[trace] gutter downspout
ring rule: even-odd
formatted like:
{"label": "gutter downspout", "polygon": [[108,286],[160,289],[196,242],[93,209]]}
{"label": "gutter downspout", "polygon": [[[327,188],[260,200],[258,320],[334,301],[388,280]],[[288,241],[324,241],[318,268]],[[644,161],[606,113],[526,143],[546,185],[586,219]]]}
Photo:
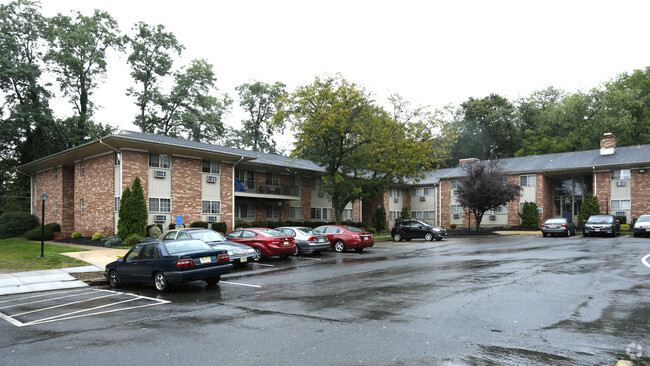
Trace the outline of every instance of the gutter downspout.
{"label": "gutter downspout", "polygon": [[231,186],[232,194],[231,193],[232,199],[231,206],[232,212],[231,227],[234,231],[235,227],[235,183],[234,185],[235,179],[235,168],[244,158],[244,156],[241,156],[239,160],[233,165],[232,178],[231,176],[232,188]]}
{"label": "gutter downspout", "polygon": [[34,181],[33,176],[21,171],[16,167],[14,167],[15,171],[24,175],[28,177],[30,182],[30,211],[33,215],[37,213],[33,212],[34,206],[33,201],[34,203],[34,196],[33,198],[34,188]]}
{"label": "gutter downspout", "polygon": [[[119,174],[119,181],[117,184],[119,185],[120,199],[121,201],[121,197],[123,178],[123,156],[121,150],[115,148],[107,144],[101,139],[99,139],[99,143],[103,145],[117,153],[120,157]],[[117,234],[117,225],[115,219],[116,215],[114,211],[114,234]],[[114,188],[114,198],[115,196],[115,186]],[[115,181],[114,184],[116,183]]]}

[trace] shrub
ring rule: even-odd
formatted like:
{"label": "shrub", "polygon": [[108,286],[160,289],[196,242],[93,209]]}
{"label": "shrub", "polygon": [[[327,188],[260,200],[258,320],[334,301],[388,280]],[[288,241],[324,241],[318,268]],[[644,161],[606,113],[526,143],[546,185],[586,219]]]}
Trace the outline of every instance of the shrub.
{"label": "shrub", "polygon": [[620,230],[623,231],[629,231],[630,229],[630,225],[626,224],[621,224],[620,226]]}
{"label": "shrub", "polygon": [[376,211],[372,218],[374,226],[378,232],[379,232],[383,231],[387,229],[386,218],[386,212],[385,207],[382,203],[379,208]]}
{"label": "shrub", "polygon": [[170,223],[168,229],[170,230],[174,230],[176,228],[176,224],[174,223]]}
{"label": "shrub", "polygon": [[149,232],[149,237],[153,238],[157,238],[162,234],[162,230],[157,226],[153,226],[149,229],[148,234]]}
{"label": "shrub", "polygon": [[521,222],[522,227],[529,229],[539,229],[539,218],[538,207],[535,202],[524,202],[522,212],[519,213],[520,218],[522,219],[522,224]]}
{"label": "shrub", "polygon": [[373,227],[371,227],[367,230],[373,234],[374,234],[378,231]]}
{"label": "shrub", "polygon": [[583,201],[581,207],[581,211],[578,217],[578,223],[579,227],[584,227],[584,222],[592,215],[596,215],[600,213],[600,206],[598,201],[597,196],[593,196],[592,194],[588,194]]}
{"label": "shrub", "polygon": [[[25,237],[26,236],[28,240],[36,240],[40,241],[41,239],[41,233],[42,229],[39,225],[30,230],[25,233]],[[43,236],[42,240],[52,240],[54,237],[52,230],[46,227],[43,230]]]}
{"label": "shrub", "polygon": [[191,228],[201,228],[208,229],[208,222],[202,221],[194,221],[196,222],[192,222],[190,225]]}
{"label": "shrub", "polygon": [[118,224],[118,231],[117,236],[123,239],[132,235],[138,235],[142,237],[146,235],[146,228],[148,217],[147,205],[139,176],[136,176],[131,188],[127,187],[122,194],[118,215],[119,219]]}
{"label": "shrub", "polygon": [[29,230],[39,225],[39,221],[36,216],[26,212],[6,212],[0,216],[0,239],[12,237],[24,234]]}
{"label": "shrub", "polygon": [[119,237],[115,236],[111,236],[113,237],[110,237],[102,239],[103,243],[104,241],[104,246],[108,248],[122,245],[123,241]]}
{"label": "shrub", "polygon": [[236,228],[248,228],[252,227],[250,222],[243,221],[236,224]]}
{"label": "shrub", "polygon": [[51,231],[56,232],[61,232],[61,229],[60,224],[56,223],[49,223],[45,225],[45,227],[50,229]]}
{"label": "shrub", "polygon": [[104,238],[104,235],[100,233],[96,233],[92,235],[91,239],[94,240],[100,240]]}
{"label": "shrub", "polygon": [[457,224],[450,224],[450,229],[455,230],[457,228]]}
{"label": "shrub", "polygon": [[227,229],[227,224],[224,222],[218,222],[212,224],[212,230],[222,233],[226,233]]}
{"label": "shrub", "polygon": [[157,223],[155,224],[147,225],[145,230],[147,234],[149,234],[152,227],[158,227],[162,234],[163,228],[162,224]]}
{"label": "shrub", "polygon": [[70,238],[74,239],[78,238],[82,238],[83,237],[83,233],[77,232],[73,232],[70,236]]}
{"label": "shrub", "polygon": [[141,235],[136,234],[132,234],[130,235],[124,239],[123,243],[126,245],[134,245],[140,243],[144,241],[144,237]]}
{"label": "shrub", "polygon": [[619,219],[619,223],[622,224],[620,225],[627,224],[627,217],[625,216],[615,216],[618,221]]}

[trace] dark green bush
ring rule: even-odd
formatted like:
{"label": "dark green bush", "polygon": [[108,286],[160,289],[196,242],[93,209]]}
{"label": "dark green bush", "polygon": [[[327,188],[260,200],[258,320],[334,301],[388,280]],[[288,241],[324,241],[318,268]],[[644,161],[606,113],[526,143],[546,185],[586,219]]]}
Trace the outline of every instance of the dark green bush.
{"label": "dark green bush", "polygon": [[45,227],[50,229],[51,231],[56,232],[61,232],[61,228],[59,223],[49,223],[45,225]]}
{"label": "dark green bush", "polygon": [[386,212],[385,207],[382,203],[379,208],[376,211],[372,218],[375,229],[376,228],[377,232],[381,232],[387,230],[386,216]]}
{"label": "dark green bush", "polygon": [[123,243],[126,245],[134,245],[140,243],[144,241],[144,237],[142,235],[136,234],[132,234],[130,235],[124,239]]}
{"label": "dark green bush", "polygon": [[0,239],[12,237],[25,234],[29,230],[39,225],[39,221],[36,216],[26,212],[6,212],[0,216]]}
{"label": "dark green bush", "polygon": [[176,224],[174,223],[170,223],[168,227],[169,230],[174,230],[176,228]]}
{"label": "dark green bush", "polygon": [[218,222],[212,224],[212,230],[225,234],[227,230],[227,224],[224,222]]}
{"label": "dark green bush", "polygon": [[190,225],[191,228],[201,228],[208,229],[208,222],[202,221],[194,221],[196,222],[192,222]]}
{"label": "dark green bush", "polygon": [[619,219],[619,223],[622,224],[620,225],[627,224],[627,217],[625,216],[615,216],[618,221]]}
{"label": "dark green bush", "polygon": [[518,214],[522,220],[521,226],[528,229],[539,229],[539,218],[538,207],[535,202],[529,202],[524,202],[522,212]]}
{"label": "dark green bush", "polygon": [[[26,236],[28,240],[40,241],[41,239],[41,233],[42,227],[38,226],[30,230],[25,233],[25,237]],[[53,232],[49,228],[45,227],[43,231],[43,240],[53,240],[54,236]]]}

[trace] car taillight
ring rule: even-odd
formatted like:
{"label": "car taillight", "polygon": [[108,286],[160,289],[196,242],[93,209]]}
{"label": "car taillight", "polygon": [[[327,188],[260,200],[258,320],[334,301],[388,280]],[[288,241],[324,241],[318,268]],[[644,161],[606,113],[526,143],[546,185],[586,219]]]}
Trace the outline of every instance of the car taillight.
{"label": "car taillight", "polygon": [[564,228],[567,226],[564,224],[562,224],[561,227]]}
{"label": "car taillight", "polygon": [[181,259],[176,261],[176,267],[180,268],[181,267],[185,267],[194,266],[194,261],[191,259]]}
{"label": "car taillight", "polygon": [[540,226],[543,228],[547,227],[543,224]]}
{"label": "car taillight", "polygon": [[229,255],[227,254],[220,254],[217,259],[217,262],[222,262],[227,261],[225,262],[229,261]]}
{"label": "car taillight", "polygon": [[308,238],[307,241],[311,242],[316,240],[315,237],[311,236],[313,237]]}

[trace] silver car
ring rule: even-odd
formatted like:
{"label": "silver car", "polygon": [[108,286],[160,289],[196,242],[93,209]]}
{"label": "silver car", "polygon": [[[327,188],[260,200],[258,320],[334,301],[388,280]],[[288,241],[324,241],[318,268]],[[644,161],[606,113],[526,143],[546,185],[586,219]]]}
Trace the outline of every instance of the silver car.
{"label": "silver car", "polygon": [[643,235],[650,235],[650,215],[641,215],[637,220],[636,218],[635,223],[633,227],[633,233],[634,237],[637,237]]}
{"label": "silver car", "polygon": [[330,249],[330,243],[325,235],[314,232],[312,228],[306,227],[292,227],[279,227],[274,229],[282,232],[287,235],[294,237],[296,245],[296,253],[293,255],[299,255],[305,253],[317,253]]}
{"label": "silver car", "polygon": [[160,241],[164,241],[182,239],[197,239],[204,242],[214,249],[223,249],[227,250],[231,263],[236,264],[244,264],[252,260],[255,255],[255,250],[251,247],[247,245],[230,241],[227,240],[224,236],[217,232],[212,230],[197,228],[185,228],[166,231],[158,238]]}
{"label": "silver car", "polygon": [[566,236],[575,235],[576,231],[575,225],[569,220],[565,218],[552,218],[547,220],[542,224],[541,229],[543,236],[560,234]]}

